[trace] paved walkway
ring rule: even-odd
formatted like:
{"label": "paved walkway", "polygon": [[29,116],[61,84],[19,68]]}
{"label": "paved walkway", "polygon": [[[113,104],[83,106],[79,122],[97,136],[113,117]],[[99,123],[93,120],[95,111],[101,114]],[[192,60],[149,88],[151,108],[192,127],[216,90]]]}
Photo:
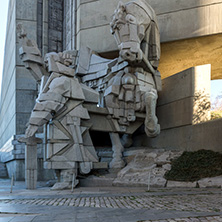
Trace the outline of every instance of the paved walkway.
{"label": "paved walkway", "polygon": [[10,180],[0,180],[0,222],[38,222],[47,222],[51,221],[60,222],[101,222],[139,222],[150,221],[169,222],[182,221],[186,222],[203,221],[217,222],[222,220],[222,196],[221,189],[153,189],[148,193],[145,188],[107,187],[93,187],[77,188],[72,192],[68,190],[62,191],[52,191],[47,187],[40,187],[36,190],[25,190],[25,186],[24,182],[16,182],[12,193],[10,193]]}

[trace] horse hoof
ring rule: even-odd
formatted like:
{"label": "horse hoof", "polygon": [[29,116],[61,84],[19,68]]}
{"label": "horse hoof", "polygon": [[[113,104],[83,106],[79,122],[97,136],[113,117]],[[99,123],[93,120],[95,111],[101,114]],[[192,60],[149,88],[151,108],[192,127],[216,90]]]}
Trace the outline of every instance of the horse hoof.
{"label": "horse hoof", "polygon": [[154,130],[152,127],[152,130],[147,127],[145,127],[145,131],[147,136],[153,138],[151,137],[155,137],[160,134],[160,126],[161,125],[157,124]]}

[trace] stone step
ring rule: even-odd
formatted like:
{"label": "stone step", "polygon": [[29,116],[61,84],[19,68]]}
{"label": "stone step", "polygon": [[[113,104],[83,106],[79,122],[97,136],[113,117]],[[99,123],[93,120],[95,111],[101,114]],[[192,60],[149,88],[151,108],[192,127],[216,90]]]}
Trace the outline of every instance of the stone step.
{"label": "stone step", "polygon": [[[132,147],[130,148],[125,148],[123,153],[123,157],[127,163],[131,160],[130,156],[134,156],[139,153],[148,152],[152,152],[154,149],[146,147]],[[113,150],[112,152],[112,147],[96,147],[96,151],[100,162],[105,162],[109,164],[112,160]],[[163,150],[163,149],[159,149],[160,152],[165,150]]]}
{"label": "stone step", "polygon": [[0,162],[0,178],[8,178],[8,175],[6,165],[4,163]]}
{"label": "stone step", "polygon": [[90,176],[86,178],[83,178],[79,179],[79,183],[80,187],[108,187],[112,186],[112,184],[115,178],[109,177],[100,177],[94,176]]}
{"label": "stone step", "polygon": [[113,154],[112,149],[111,147],[96,147],[97,154],[99,158],[100,163],[101,162],[105,162],[107,163],[111,162],[112,158],[112,152]]}

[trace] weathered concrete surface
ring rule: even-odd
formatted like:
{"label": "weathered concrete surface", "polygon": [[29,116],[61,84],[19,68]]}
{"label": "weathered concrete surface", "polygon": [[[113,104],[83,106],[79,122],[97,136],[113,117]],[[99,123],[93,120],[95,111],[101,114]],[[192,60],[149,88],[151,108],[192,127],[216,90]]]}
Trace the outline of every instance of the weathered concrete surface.
{"label": "weathered concrete surface", "polygon": [[205,121],[210,120],[210,87],[211,65],[204,65],[202,66],[194,67],[181,72],[177,74],[167,78],[162,81],[163,88],[159,95],[158,105],[157,110],[157,114],[161,128],[162,130],[176,127],[190,125],[199,123]]}
{"label": "weathered concrete surface", "polygon": [[182,40],[164,43],[161,44],[161,57],[159,66],[159,70],[161,73],[162,78],[165,78],[188,68],[205,64],[212,64],[212,74],[211,79],[222,79],[222,67],[221,65],[222,61],[222,57],[220,56],[222,52],[222,33],[219,34]]}
{"label": "weathered concrete surface", "polygon": [[181,127],[173,128],[175,129],[162,130],[160,134],[157,138],[153,139],[147,139],[144,135],[143,141],[143,145],[157,148],[176,149],[188,151],[196,151],[201,149],[205,149],[212,150],[218,152],[222,152],[221,146],[222,140],[221,134],[222,126],[222,119],[217,119],[219,120],[214,120],[194,125],[190,125]]}
{"label": "weathered concrete surface", "polygon": [[[165,2],[166,1],[160,0],[157,1],[151,0],[146,1],[153,7],[158,17],[159,24],[161,35],[161,41],[166,42],[183,39],[202,36],[214,34],[222,32],[221,23],[222,25],[221,12],[222,2],[219,0],[196,1],[194,2],[190,0],[185,2],[181,0],[179,1],[173,0]],[[118,0],[109,1],[107,0],[101,0],[97,1],[80,1],[78,6],[77,17],[77,33],[82,31],[90,33],[93,28],[104,26],[108,26],[112,15],[115,8],[118,3]],[[106,37],[109,37],[106,41],[108,42],[112,42],[110,38],[107,32]],[[92,38],[94,37],[88,34],[88,38]],[[104,50],[102,51],[110,51],[114,49]],[[124,3],[128,2],[128,0],[123,0]]]}

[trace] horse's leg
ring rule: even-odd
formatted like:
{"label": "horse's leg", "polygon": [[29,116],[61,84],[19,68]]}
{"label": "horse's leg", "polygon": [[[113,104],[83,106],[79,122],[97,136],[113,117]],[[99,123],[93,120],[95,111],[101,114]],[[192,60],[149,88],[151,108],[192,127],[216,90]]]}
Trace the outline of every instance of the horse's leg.
{"label": "horse's leg", "polygon": [[128,148],[133,144],[132,135],[128,134],[124,134],[121,139],[121,144],[122,144],[124,148]]}
{"label": "horse's leg", "polygon": [[112,144],[113,158],[109,165],[109,167],[113,169],[114,168],[121,168],[125,166],[125,163],[122,158],[122,153],[124,150],[124,148],[121,143],[120,138],[118,133],[111,133],[109,134],[111,139]]}
{"label": "horse's leg", "polygon": [[155,89],[151,89],[149,92],[145,93],[146,114],[145,123],[145,131],[148,137],[153,137],[157,136],[160,132],[160,125],[158,124],[158,120],[156,116],[156,105],[158,96],[157,94],[157,90]]}

